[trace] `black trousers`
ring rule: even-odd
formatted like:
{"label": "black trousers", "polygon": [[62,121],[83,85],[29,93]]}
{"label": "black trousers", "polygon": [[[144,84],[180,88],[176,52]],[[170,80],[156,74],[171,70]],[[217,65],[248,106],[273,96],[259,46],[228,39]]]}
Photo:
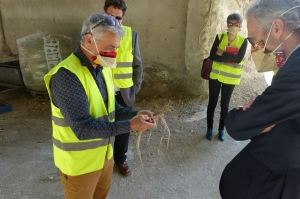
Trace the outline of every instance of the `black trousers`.
{"label": "black trousers", "polygon": [[[116,136],[115,138],[114,147],[114,160],[116,164],[118,164],[126,161],[127,155],[126,157],[127,150],[128,152],[128,147],[130,132],[122,134]],[[121,105],[125,107],[128,107],[124,101],[120,93],[117,95],[115,95],[115,98],[117,102]],[[131,106],[130,108],[132,108]]]}
{"label": "black trousers", "polygon": [[215,109],[217,104],[220,91],[221,89],[221,105],[220,103],[221,110],[220,117],[219,126],[218,130],[224,130],[224,125],[225,127],[224,121],[226,116],[228,112],[230,99],[234,89],[235,85],[226,84],[222,83],[217,80],[209,79],[209,101],[207,109],[207,128],[209,129],[213,129],[213,121]]}

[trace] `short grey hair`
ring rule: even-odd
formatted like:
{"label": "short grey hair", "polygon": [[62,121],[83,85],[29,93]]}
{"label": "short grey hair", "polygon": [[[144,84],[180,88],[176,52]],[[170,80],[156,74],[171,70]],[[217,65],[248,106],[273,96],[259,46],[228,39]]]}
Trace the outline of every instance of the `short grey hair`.
{"label": "short grey hair", "polygon": [[[86,19],[83,23],[81,32],[81,36],[80,43],[81,43],[81,45],[85,38],[86,34],[90,34],[92,33],[96,41],[99,41],[107,32],[111,32],[115,34],[120,37],[123,37],[125,33],[119,22],[111,16],[104,14],[94,14]],[[112,22],[116,25],[111,25],[110,22]]]}
{"label": "short grey hair", "polygon": [[[292,9],[291,8],[295,7],[300,5],[300,0],[254,0],[247,9],[246,16],[247,20],[253,14],[258,26],[262,28],[266,31],[268,31],[271,27],[272,23],[275,18],[279,18],[283,20],[288,30],[289,30],[297,32],[297,33],[300,38],[300,29],[295,30],[300,24],[300,7],[299,7]],[[291,10],[283,14],[285,11],[289,10],[290,8]]]}

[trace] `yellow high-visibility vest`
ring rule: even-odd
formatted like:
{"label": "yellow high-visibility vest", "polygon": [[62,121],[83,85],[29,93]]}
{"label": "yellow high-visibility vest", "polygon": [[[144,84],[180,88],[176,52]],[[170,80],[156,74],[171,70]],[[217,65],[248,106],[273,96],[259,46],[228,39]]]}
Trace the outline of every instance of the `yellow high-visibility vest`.
{"label": "yellow high-visibility vest", "polygon": [[71,176],[75,176],[88,173],[102,169],[104,165],[105,159],[111,159],[113,156],[113,150],[112,145],[114,137],[106,139],[100,139],[79,140],[75,135],[69,125],[65,120],[59,108],[54,105],[51,98],[50,85],[50,81],[53,75],[61,68],[65,68],[75,74],[80,81],[86,93],[89,104],[89,111],[92,118],[94,120],[114,122],[115,118],[115,107],[114,88],[111,70],[108,68],[103,68],[102,73],[107,87],[108,97],[108,110],[106,109],[105,104],[93,77],[87,67],[81,65],[80,60],[73,54],[72,54],[47,73],[44,78],[51,102],[53,137],[52,136],[53,141],[54,159],[55,164],[63,173]]}
{"label": "yellow high-visibility vest", "polygon": [[125,32],[125,36],[121,39],[120,43],[120,47],[117,50],[117,60],[116,58],[117,63],[117,67],[113,69],[114,84],[119,88],[128,88],[132,86],[133,86],[133,78],[132,80],[133,74],[133,70],[132,66],[133,60],[133,56],[132,51],[133,53],[132,44],[132,32],[131,28],[126,26],[121,26],[124,28]]}
{"label": "yellow high-visibility vest", "polygon": [[[210,74],[210,78],[216,80],[216,78],[219,82],[227,84],[235,85],[239,85],[241,80],[241,77],[243,70],[244,61],[243,60],[239,63],[229,63],[219,62],[213,61],[212,69]],[[239,50],[245,40],[243,36],[237,35],[235,39],[231,44],[231,46],[236,46]],[[225,46],[229,45],[227,44],[228,39],[228,34],[224,34],[223,38],[220,44],[219,43],[219,48],[224,51],[225,51]],[[218,34],[219,39],[221,38],[222,32]]]}

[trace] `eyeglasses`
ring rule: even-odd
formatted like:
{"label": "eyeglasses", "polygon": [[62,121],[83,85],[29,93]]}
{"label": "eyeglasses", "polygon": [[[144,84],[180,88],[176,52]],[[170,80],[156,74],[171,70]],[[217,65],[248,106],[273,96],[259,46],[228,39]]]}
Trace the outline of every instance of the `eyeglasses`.
{"label": "eyeglasses", "polygon": [[97,27],[101,25],[117,26],[120,26],[120,22],[113,17],[109,16],[108,17],[102,18],[90,29],[90,31],[83,34],[82,35],[82,36],[87,34],[91,34],[91,31]]}
{"label": "eyeglasses", "polygon": [[229,23],[226,25],[231,26],[236,26],[237,27],[241,24],[237,22],[238,23]]}
{"label": "eyeglasses", "polygon": [[262,27],[260,28],[256,31],[250,36],[249,36],[246,38],[253,47],[255,44],[252,40],[252,39],[254,36],[255,35],[261,30],[264,28]]}
{"label": "eyeglasses", "polygon": [[98,23],[90,29],[92,30],[101,25],[106,24],[110,26],[120,26],[119,20],[118,22],[114,17],[108,16],[110,17],[100,19]]}
{"label": "eyeglasses", "polygon": [[108,15],[113,17],[117,20],[119,21],[122,20],[123,17],[117,16],[112,15],[114,14],[107,13]]}

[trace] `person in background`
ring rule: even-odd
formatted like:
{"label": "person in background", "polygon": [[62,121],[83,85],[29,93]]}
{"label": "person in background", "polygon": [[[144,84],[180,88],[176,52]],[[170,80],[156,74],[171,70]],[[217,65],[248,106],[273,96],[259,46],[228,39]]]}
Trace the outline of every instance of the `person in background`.
{"label": "person in background", "polygon": [[220,91],[221,91],[221,110],[218,131],[218,138],[223,142],[225,138],[224,133],[224,121],[228,111],[230,99],[234,89],[235,85],[239,85],[241,80],[241,75],[243,71],[243,67],[244,63],[243,58],[244,58],[247,46],[247,40],[242,36],[237,33],[241,30],[243,20],[241,16],[236,13],[232,13],[227,18],[227,28],[228,28],[226,33],[219,33],[216,37],[210,52],[210,58],[213,62],[212,69],[209,76],[209,100],[207,110],[207,127],[206,138],[211,141],[213,137],[213,129],[214,115],[215,109],[217,104]]}
{"label": "person in background", "polygon": [[115,95],[111,69],[116,66],[116,50],[119,46],[120,42],[120,38],[124,35],[124,31],[117,20],[111,16],[100,14],[95,14],[86,19],[83,23],[82,27],[80,44],[73,54],[61,62],[46,74],[44,78],[51,102],[53,138],[54,161],[60,172],[60,177],[61,181],[64,186],[64,194],[66,199],[100,199],[105,198],[108,194],[112,178],[113,166],[113,150],[112,145],[115,136],[126,133],[133,130],[142,132],[150,128],[155,128],[156,123],[153,117],[153,113],[147,110],[137,111],[122,106],[115,102]]}
{"label": "person in background", "polygon": [[[132,27],[122,25],[125,31],[125,35],[120,42],[120,46],[117,50],[117,67],[113,69],[113,74],[115,89],[115,93],[116,101],[123,106],[131,109],[133,107],[136,97],[136,95],[139,91],[141,87],[142,81],[143,70],[142,63],[139,46],[138,33],[130,28]],[[127,157],[126,155],[128,148],[129,139],[130,131],[116,136],[114,144],[114,159],[115,163],[118,167],[121,174],[126,175],[130,173],[130,169],[126,161]],[[104,4],[104,11],[105,13],[114,17],[122,24],[127,8],[125,1],[121,0],[106,0]]]}
{"label": "person in background", "polygon": [[[300,97],[300,13],[300,0],[253,0],[246,13],[248,34],[252,36],[247,38],[254,48],[259,43],[263,43],[263,48],[255,52],[251,55],[256,57],[254,64],[274,64],[273,68],[280,67],[282,63],[278,62],[277,56],[280,56],[280,60],[284,62],[283,66],[279,69],[271,84],[263,93],[247,103],[242,107],[231,110],[228,114],[225,121],[228,134],[234,139],[239,141],[244,140],[250,141],[227,165],[224,170],[221,178],[219,188],[222,199],[238,199],[242,198],[255,199],[264,199],[268,198],[277,199],[296,199],[300,198],[300,107],[299,101]],[[268,61],[271,58],[273,62]]]}

